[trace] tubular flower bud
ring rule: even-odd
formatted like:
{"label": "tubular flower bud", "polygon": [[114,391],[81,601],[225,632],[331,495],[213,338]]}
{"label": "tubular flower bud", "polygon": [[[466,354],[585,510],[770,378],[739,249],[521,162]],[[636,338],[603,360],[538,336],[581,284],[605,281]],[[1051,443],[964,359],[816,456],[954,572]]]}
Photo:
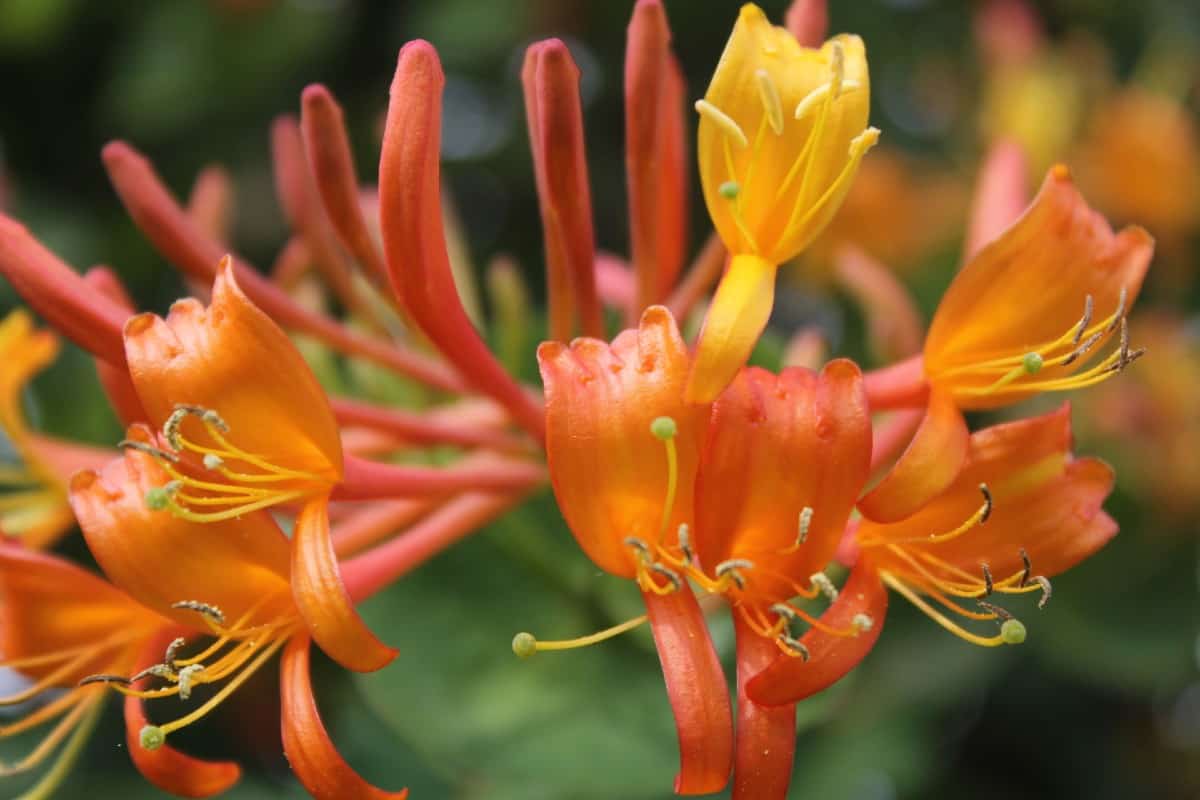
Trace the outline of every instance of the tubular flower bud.
{"label": "tubular flower bud", "polygon": [[864,45],[859,37],[843,35],[830,40],[819,49],[803,48],[787,29],[771,26],[758,6],[745,4],[704,98],[695,104],[700,117],[697,150],[704,196],[716,230],[734,258],[718,290],[701,336],[696,364],[687,391],[692,402],[711,401],[744,362],[770,316],[775,268],[799,253],[819,234],[840,206],[863,156],[875,143],[880,132],[866,126],[869,109],[869,81]]}

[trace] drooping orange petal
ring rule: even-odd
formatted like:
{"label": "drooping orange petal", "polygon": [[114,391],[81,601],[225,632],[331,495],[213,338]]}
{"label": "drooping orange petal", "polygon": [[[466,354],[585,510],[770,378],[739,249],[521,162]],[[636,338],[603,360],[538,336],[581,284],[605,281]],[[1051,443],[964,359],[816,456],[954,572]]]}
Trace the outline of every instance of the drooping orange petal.
{"label": "drooping orange petal", "polygon": [[848,674],[873,648],[883,628],[888,602],[887,592],[874,569],[859,563],[851,572],[837,599],[821,617],[821,621],[834,630],[850,628],[857,614],[865,614],[872,621],[868,630],[860,630],[857,636],[837,636],[816,628],[810,628],[799,640],[809,652],[808,660],[782,654],[769,666],[746,684],[746,694],[754,701],[767,706],[788,706],[824,690]]}
{"label": "drooping orange petal", "polygon": [[383,644],[367,627],[358,614],[344,584],[330,534],[327,497],[317,497],[305,504],[296,521],[292,545],[292,594],[297,608],[311,635],[328,655],[347,669],[362,672],[370,672],[384,667],[396,657],[398,651]]}
{"label": "drooping orange petal", "polygon": [[[1153,253],[1153,239],[1141,228],[1131,227],[1115,234],[1102,216],[1088,207],[1063,166],[1050,170],[1040,191],[1025,214],[998,239],[982,249],[961,271],[946,292],[931,323],[924,350],[925,370],[931,382],[954,386],[986,387],[996,380],[996,376],[955,376],[947,371],[1003,356],[1019,356],[1041,343],[1055,341],[1078,325],[1088,294],[1093,297],[1098,322],[1117,308],[1122,288],[1127,292],[1126,309],[1134,302]],[[986,396],[958,399],[964,408],[989,407],[1015,398]]]}
{"label": "drooping orange petal", "polygon": [[556,38],[533,44],[529,49],[522,73],[531,147],[534,159],[545,244],[552,338],[565,340],[572,334],[573,311],[578,311],[582,333],[591,336],[603,336],[603,321],[597,297],[595,271],[595,248],[590,191],[584,144],[582,106],[579,91],[580,72],[564,43]]}
{"label": "drooping orange petal", "polygon": [[[36,552],[6,541],[0,541],[0,658],[6,661],[39,656],[100,643],[124,631],[135,637],[141,632],[147,633],[170,623],[96,575],[56,556]],[[82,663],[75,671],[63,677],[59,685],[70,686],[83,677],[102,669],[103,663]],[[35,678],[42,677],[58,667],[61,661],[47,666],[21,668],[22,673]]]}
{"label": "drooping orange petal", "polygon": [[675,719],[680,751],[680,768],[674,787],[675,793],[684,795],[703,794],[720,791],[728,781],[733,759],[733,730],[731,706],[725,677],[708,632],[703,613],[691,590],[686,586],[664,596],[649,591],[643,594]]}
{"label": "drooping orange petal", "polygon": [[796,739],[796,716],[794,703],[771,707],[760,706],[749,698],[745,688],[751,679],[771,665],[781,654],[775,642],[755,632],[736,611],[734,617],[737,656],[738,714],[736,732],[732,798],[736,800],[785,800],[791,779]]}
{"label": "drooping orange petal", "polygon": [[[175,796],[190,798],[205,798],[219,794],[231,788],[241,779],[241,769],[237,764],[229,761],[206,761],[190,756],[165,743],[153,750],[142,747],[140,735],[142,728],[149,724],[142,699],[134,696],[125,696],[123,707],[127,749],[136,768],[152,785]],[[140,663],[155,664],[162,658],[162,654],[174,637],[175,631],[167,630],[163,634],[149,639],[140,657]]]}
{"label": "drooping orange petal", "polygon": [[[323,389],[287,335],[246,297],[236,283],[230,261],[226,258],[214,284],[212,304],[207,308],[190,298],[176,302],[166,320],[148,313],[132,318],[126,326],[125,341],[131,377],[152,424],[159,428],[179,404],[197,405],[217,412],[229,426],[228,438],[239,447],[278,466],[313,474],[333,484],[341,477],[342,457],[338,428]],[[198,419],[186,419],[181,430],[194,441],[209,443]]]}
{"label": "drooping orange petal", "polygon": [[506,372],[474,329],[458,294],[448,256],[442,214],[439,155],[442,91],[445,80],[437,54],[428,42],[418,40],[407,43],[401,51],[392,87],[380,164],[380,211],[385,255],[392,284],[407,309],[424,332],[472,385],[504,405],[523,428],[540,440],[545,430],[541,406]]}
{"label": "drooping orange petal", "polygon": [[[559,507],[582,548],[598,566],[620,577],[634,577],[637,563],[624,539],[635,536],[652,547],[664,536],[673,537],[680,523],[691,523],[692,487],[708,408],[683,404],[681,395],[688,364],[687,349],[667,309],[654,305],[643,314],[639,328],[621,333],[610,346],[596,339],[576,339],[570,347],[558,342],[544,342],[537,353],[546,393],[546,437],[551,479]],[[673,417],[677,426],[678,477],[677,498],[663,531],[661,522],[669,484],[666,448],[650,431],[651,422],[659,416]]]}
{"label": "drooping orange petal", "polygon": [[925,417],[908,447],[888,474],[859,501],[858,508],[870,520],[889,522],[907,518],[947,488],[957,477],[966,458],[969,434],[966,422],[949,392],[934,389],[931,393]]}
{"label": "drooping orange petal", "polygon": [[[882,543],[904,541],[909,552],[923,551],[974,576],[980,574],[980,564],[986,562],[997,580],[1022,571],[1021,548],[1031,558],[1034,574],[1051,576],[1062,572],[1100,548],[1116,533],[1116,523],[1099,509],[1112,488],[1112,468],[1094,459],[1071,460],[1070,408],[1065,404],[1056,411],[1030,419],[993,426],[971,435],[966,463],[956,481],[943,494],[913,516],[891,525],[864,521],[857,534],[859,541]],[[987,483],[994,502],[988,521],[952,540],[929,545],[919,540],[955,529],[981,505],[979,483]],[[877,566],[903,575],[912,569],[881,548],[869,548],[868,557]]]}
{"label": "drooping orange petal", "polygon": [[735,254],[715,293],[700,333],[685,396],[690,403],[711,403],[729,383],[747,360],[765,328],[772,309],[777,266],[755,255]]}
{"label": "drooping orange petal", "polygon": [[310,674],[309,637],[297,634],[289,642],[281,659],[281,730],[284,750],[293,773],[309,793],[317,800],[341,800],[346,797],[361,800],[404,800],[408,794],[407,789],[396,792],[387,792],[368,783],[340,756],[329,737],[316,705]]}
{"label": "drooping orange petal", "polygon": [[[747,591],[767,605],[788,599],[796,593],[788,582],[804,582],[829,561],[868,474],[871,449],[871,427],[859,369],[851,361],[840,359],[829,363],[819,375],[803,368],[789,368],[778,376],[757,368],[746,368],[715,404],[696,486],[695,547],[701,563],[710,574],[716,565],[730,558],[745,559],[769,568],[772,575],[751,573]],[[805,543],[797,546],[800,514],[805,507],[813,509]]]}
{"label": "drooping orange petal", "polygon": [[[91,552],[111,581],[144,605],[187,625],[199,626],[201,620],[195,613],[170,608],[179,601],[197,601],[216,606],[232,618],[257,605],[264,620],[281,611],[288,599],[288,541],[266,511],[249,512],[236,519],[198,524],[181,519],[166,510],[152,511],[146,506],[146,491],[167,484],[169,477],[149,455],[129,448],[122,457],[111,462],[102,472],[86,471],[78,473],[71,481],[69,498]],[[148,430],[136,427],[129,430],[127,438],[149,444],[153,440]]]}

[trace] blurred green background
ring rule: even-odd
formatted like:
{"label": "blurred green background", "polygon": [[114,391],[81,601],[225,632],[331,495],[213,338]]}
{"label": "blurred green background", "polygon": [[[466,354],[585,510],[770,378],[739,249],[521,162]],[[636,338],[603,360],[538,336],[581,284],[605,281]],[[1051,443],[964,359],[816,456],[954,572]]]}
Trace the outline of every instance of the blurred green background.
{"label": "blurred green background", "polygon": [[[311,81],[327,84],[346,108],[361,177],[374,179],[381,119],[398,47],[410,38],[427,37],[438,47],[447,71],[444,166],[477,264],[500,252],[515,254],[540,298],[541,236],[517,74],[525,45],[538,37],[563,36],[583,70],[586,128],[599,245],[626,253],[621,57],[631,3],[621,0],[412,0],[408,2],[132,0],[0,0],[0,153],[7,209],[76,268],[103,263],[118,269],[141,307],[161,311],[184,290],[176,275],[135,232],[109,187],[97,156],[106,140],[127,139],[150,156],[179,195],[206,164],[223,163],[237,180],[236,247],[256,263],[267,266],[287,236],[269,172],[268,128],[275,115],[298,112],[300,90]],[[1042,613],[1024,609],[1031,634],[1025,646],[988,652],[956,640],[897,600],[879,646],[849,679],[801,707],[793,797],[829,800],[912,798],[1200,798],[1200,542],[1194,494],[1171,506],[1138,476],[1153,469],[1154,444],[1136,452],[1081,421],[1083,451],[1100,451],[1118,465],[1118,488],[1109,505],[1123,532],[1100,554],[1055,583],[1055,598]],[[336,741],[352,764],[378,785],[411,787],[415,798],[666,798],[676,769],[675,737],[652,643],[644,630],[592,649],[517,661],[508,648],[514,631],[528,629],[548,637],[579,635],[638,613],[634,587],[599,573],[578,551],[546,492],[517,512],[434,561],[366,605],[367,620],[402,656],[383,673],[352,677],[325,661],[316,662],[319,701]],[[858,32],[867,42],[873,85],[872,121],[909,172],[877,223],[901,236],[923,226],[948,232],[905,251],[905,276],[928,314],[954,271],[969,182],[996,123],[985,114],[997,71],[979,37],[980,5],[952,0],[863,0],[832,3],[831,30]],[[1072,165],[1120,85],[1143,85],[1173,101],[1195,150],[1200,11],[1192,0],[1053,0],[1035,5],[1045,30],[1043,74],[1076,81],[1033,101],[1025,120],[1036,142]],[[195,753],[241,759],[248,773],[232,798],[302,796],[279,753],[274,678],[267,672],[180,740]],[[28,407],[39,427],[106,445],[120,437],[86,358],[71,348],[33,386]],[[860,316],[817,265],[797,270],[772,325],[773,350],[799,324],[821,324],[836,350],[870,362]],[[738,9],[735,0],[665,0],[692,97],[700,97]],[[1148,223],[1164,246],[1138,313],[1157,307],[1195,330],[1197,226]],[[159,797],[129,766],[115,703],[61,797]],[[706,235],[703,207],[695,191],[693,241]],[[731,631],[714,618],[714,637],[729,656]],[[1134,370],[1173,371],[1152,352]],[[920,211],[897,224],[886,212],[910,203]],[[1200,397],[1193,383],[1183,388],[1194,423]],[[8,285],[0,283],[0,309],[18,302]],[[936,192],[945,201],[928,210],[921,192]],[[785,2],[762,3],[779,20]],[[1080,401],[1080,414],[1106,414]]]}

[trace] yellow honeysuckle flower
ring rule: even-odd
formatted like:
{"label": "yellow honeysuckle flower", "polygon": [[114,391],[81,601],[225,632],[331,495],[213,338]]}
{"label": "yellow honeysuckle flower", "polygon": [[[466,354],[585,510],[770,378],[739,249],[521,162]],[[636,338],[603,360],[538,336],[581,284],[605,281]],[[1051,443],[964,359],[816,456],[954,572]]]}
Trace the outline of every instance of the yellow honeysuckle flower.
{"label": "yellow honeysuckle flower", "polygon": [[687,393],[690,402],[710,402],[744,362],[767,321],[772,306],[776,267],[799,253],[819,234],[838,208],[851,183],[861,158],[878,139],[879,130],[866,127],[869,110],[869,84],[865,47],[858,36],[839,35],[818,49],[804,48],[785,28],[772,26],[757,5],[744,5],[705,97],[695,104],[700,117],[697,149],[704,195],[713,223],[733,257],[705,323]]}

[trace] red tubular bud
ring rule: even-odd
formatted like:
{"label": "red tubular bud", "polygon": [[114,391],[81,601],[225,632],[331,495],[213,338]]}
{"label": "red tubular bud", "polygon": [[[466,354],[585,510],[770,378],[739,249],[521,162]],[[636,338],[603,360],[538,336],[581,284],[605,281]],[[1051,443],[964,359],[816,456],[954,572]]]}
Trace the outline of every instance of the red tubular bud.
{"label": "red tubular bud", "polygon": [[522,73],[531,148],[533,156],[544,233],[549,297],[551,338],[564,341],[572,335],[573,309],[578,309],[583,335],[603,337],[603,322],[597,297],[595,270],[595,247],[579,85],[580,73],[567,48],[560,40],[552,39],[534,44],[528,49]]}
{"label": "red tubular bud", "polygon": [[[125,364],[116,365],[97,357],[94,361],[98,377],[105,393],[123,427],[139,422],[146,422],[148,418],[141,404]],[[133,315],[136,309],[125,288],[115,273],[107,266],[94,266],[84,276],[84,281],[129,315]]]}
{"label": "red tubular bud", "polygon": [[211,238],[220,242],[228,242],[235,201],[233,183],[227,171],[219,165],[212,165],[203,169],[197,176],[188,199],[188,214],[202,231]]}
{"label": "red tubular bud", "polygon": [[542,404],[506,372],[474,329],[463,307],[454,282],[446,246],[442,216],[439,157],[442,91],[445,79],[436,52],[430,44],[419,40],[408,43],[401,51],[392,88],[380,165],[380,208],[385,256],[393,288],[422,330],[470,383],[506,407],[517,422],[540,441],[545,436]]}
{"label": "red tubular bud", "polygon": [[686,254],[688,241],[688,203],[690,166],[687,147],[688,131],[685,106],[687,89],[686,82],[678,60],[669,54],[663,98],[659,106],[659,191],[657,201],[656,237],[659,298],[667,297],[674,287],[681,271]]}
{"label": "red tubular bud", "polygon": [[1030,194],[1027,159],[1021,146],[1014,141],[999,141],[991,147],[980,170],[973,197],[963,256],[963,264],[971,260],[983,247],[999,237],[1023,212],[1029,204]]}
{"label": "red tubular bud", "polygon": [[785,15],[785,26],[803,47],[819,48],[828,35],[828,15],[827,0],[794,0]]}

